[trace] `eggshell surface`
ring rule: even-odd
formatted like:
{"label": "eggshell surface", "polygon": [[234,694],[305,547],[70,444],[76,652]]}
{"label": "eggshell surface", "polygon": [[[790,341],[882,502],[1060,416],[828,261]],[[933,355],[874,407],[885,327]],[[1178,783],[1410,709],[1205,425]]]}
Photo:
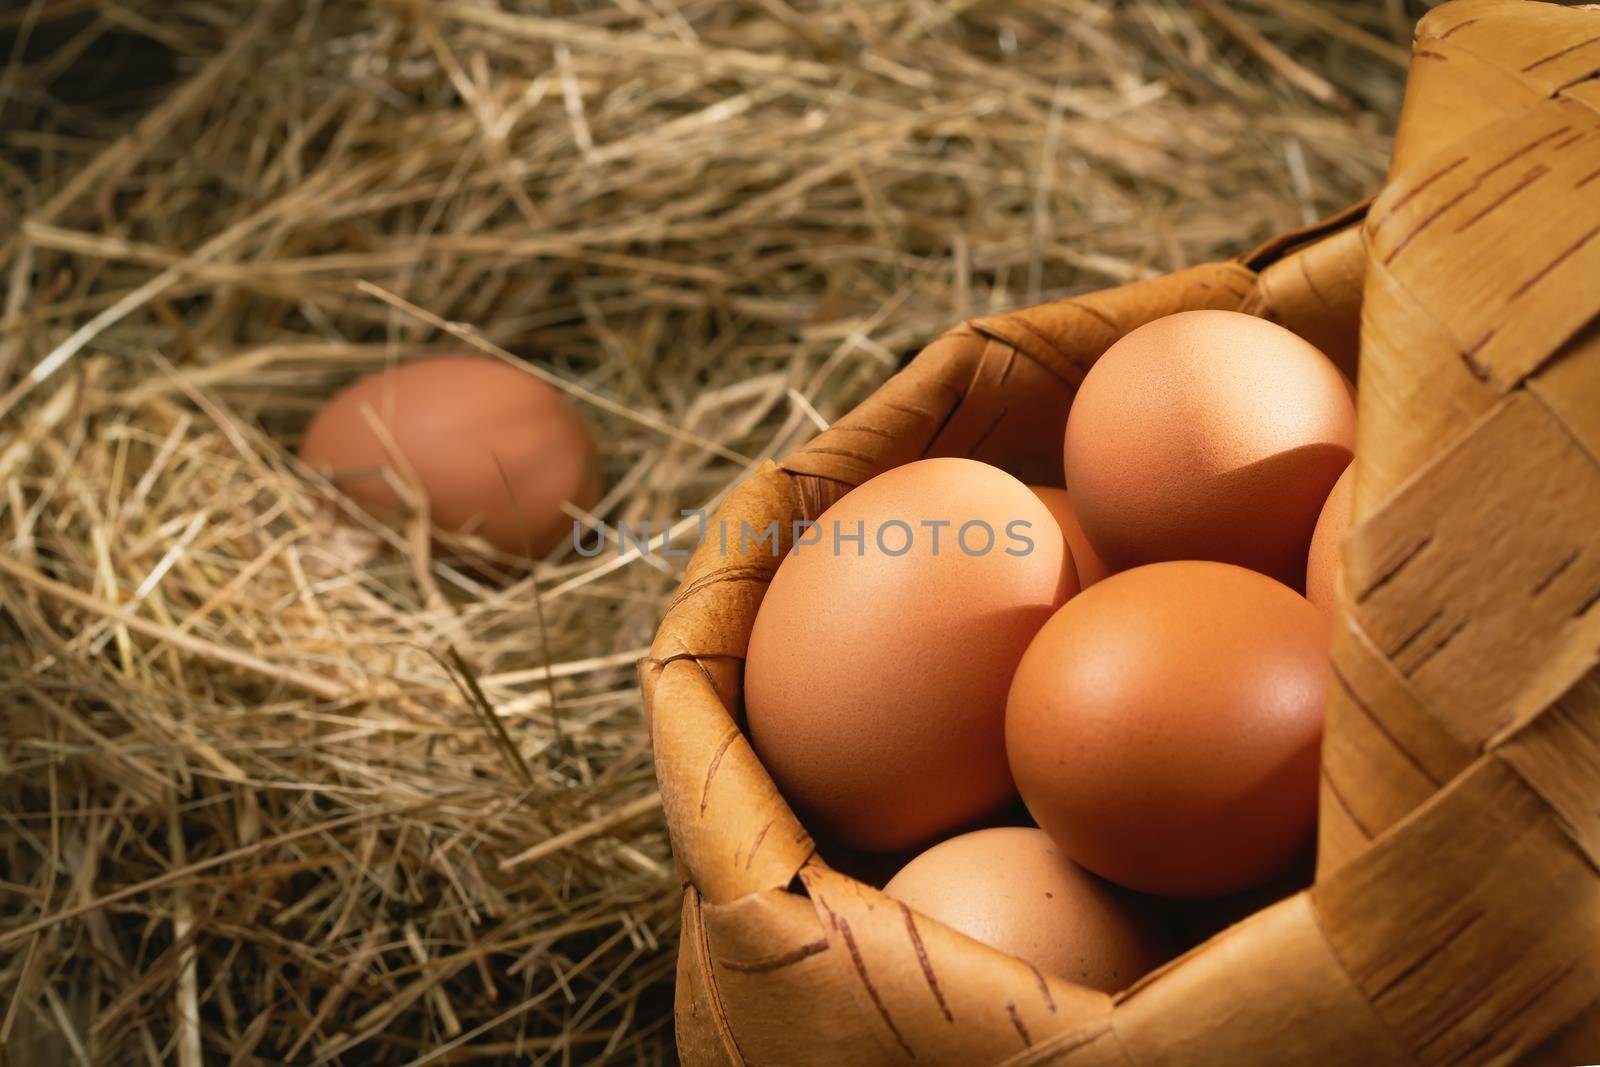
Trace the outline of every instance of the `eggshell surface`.
{"label": "eggshell surface", "polygon": [[1343,539],[1352,522],[1353,477],[1354,465],[1350,464],[1340,476],[1325,502],[1314,530],[1308,555],[1306,573],[1306,596],[1310,602],[1325,611],[1333,611],[1336,603]]}
{"label": "eggshell surface", "polygon": [[1078,578],[1080,588],[1086,588],[1110,574],[1109,569],[1095,551],[1085,535],[1074,511],[1069,491],[1060,488],[1043,486],[1030,487],[1056,518],[1070,550]]}
{"label": "eggshell surface", "polygon": [[886,895],[976,940],[1028,962],[1042,972],[1110,993],[1124,988],[1160,962],[1162,953],[1156,936],[1116,890],[1064,857],[1044,832],[1033,828],[1010,827],[974,831],[946,840],[921,853],[897,873],[884,889]]}
{"label": "eggshell surface", "polygon": [[376,516],[389,521],[403,515],[403,502],[392,481],[407,483],[412,475],[425,493],[432,523],[443,531],[476,533],[502,552],[543,556],[570,534],[572,522],[561,507],[564,501],[586,510],[598,502],[600,483],[594,445],[587,429],[559,392],[526,372],[497,360],[450,356],[412,362],[364,377],[334,396],[311,422],[300,447],[301,459]]}
{"label": "eggshell surface", "polygon": [[1016,784],[1030,812],[1066,855],[1096,873],[1126,887],[1165,896],[1211,896],[1241,890],[1267,880],[1289,866],[1314,832],[1329,633],[1328,618],[1293,590],[1254,571],[1215,562],[1180,561],[1148,565],[1113,575],[1068,602],[1041,630],[1018,667],[1007,706],[1007,745]]}
{"label": "eggshell surface", "polygon": [[[1077,589],[1076,574],[1059,528],[1047,508],[1021,482],[995,467],[967,459],[939,458],[896,467],[849,492],[817,519],[816,544],[798,544],[780,565],[761,604],[748,645],[744,688],[749,734],[764,766],[809,826],[852,848],[884,852],[918,845],[991,813],[1014,794],[1005,754],[1004,709],[1012,675],[1030,640],[1056,607]],[[986,539],[979,525],[968,529],[963,551],[960,532],[968,523],[986,523],[995,535],[992,549],[977,554]],[[835,533],[864,535],[862,545],[836,539]]]}
{"label": "eggshell surface", "polygon": [[1329,490],[1353,454],[1356,418],[1348,387],[1340,372],[1321,352],[1286,329],[1254,316],[1208,309],[1174,314],[1134,329],[1110,347],[1088,372],[1069,413],[1064,443],[1064,465],[1077,517],[1094,548],[1113,570],[1166,560],[1199,559],[1233,563],[1255,569],[1299,589],[1311,534]]}

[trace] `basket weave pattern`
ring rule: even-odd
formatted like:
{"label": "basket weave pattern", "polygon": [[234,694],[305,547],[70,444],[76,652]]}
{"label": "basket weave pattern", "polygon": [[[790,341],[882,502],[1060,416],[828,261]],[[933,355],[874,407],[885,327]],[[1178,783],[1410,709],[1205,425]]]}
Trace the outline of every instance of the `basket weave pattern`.
{"label": "basket weave pattern", "polygon": [[643,670],[662,796],[686,887],[677,1004],[680,1050],[686,1064],[991,1064],[1576,1063],[1600,1060],[1600,10],[1510,0],[1455,0],[1420,23],[1390,179],[1374,202],[1228,262],[957,326],[804,450],[751,476],[712,521],[761,527],[815,517],[846,491],[885,469],[929,455],[969,456],[1003,465],[1030,481],[1058,480],[1065,412],[1088,367],[1122,333],[1162,315],[1195,308],[1243,309],[1282,322],[1361,375],[1354,528],[1346,543],[1324,752],[1317,880],[1313,888],[1260,912],[1113,997],[1051,978],[916,914],[823,863],[741,732],[740,674],[752,620],[778,559],[763,547],[725,554],[713,538],[694,558]]}

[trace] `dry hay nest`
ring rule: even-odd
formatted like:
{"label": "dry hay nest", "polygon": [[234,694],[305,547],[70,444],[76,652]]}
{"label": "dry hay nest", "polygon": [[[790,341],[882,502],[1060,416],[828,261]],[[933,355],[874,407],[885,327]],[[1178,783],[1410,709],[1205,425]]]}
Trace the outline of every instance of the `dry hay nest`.
{"label": "dry hay nest", "polygon": [[398,531],[366,523],[293,462],[296,437],[319,400],[360,372],[463,346],[536,366],[570,384],[602,444],[612,488],[598,514],[637,526],[717,504],[765,458],[786,453],[838,417],[951,320],[1164,273],[1231,252],[1363,195],[1381,178],[1405,53],[1403,12],[1344,3],[1222,4],[715,2],[540,4],[28,0],[2,12],[0,199],[0,676],[5,706],[0,765],[0,1042],[13,1062],[430,1062],[521,1057],[652,1062],[666,1055],[679,886],[660,816],[633,670],[681,574],[682,560],[613,554],[527,564],[457,538],[437,552],[420,517]]}

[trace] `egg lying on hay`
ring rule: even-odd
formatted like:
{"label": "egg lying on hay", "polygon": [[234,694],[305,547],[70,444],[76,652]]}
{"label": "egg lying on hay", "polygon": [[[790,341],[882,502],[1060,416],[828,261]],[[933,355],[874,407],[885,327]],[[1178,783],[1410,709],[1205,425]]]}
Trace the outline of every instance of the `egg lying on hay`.
{"label": "egg lying on hay", "polygon": [[300,448],[301,460],[380,520],[395,521],[408,514],[408,496],[420,493],[436,529],[478,536],[504,554],[545,556],[569,535],[573,522],[563,505],[587,511],[600,499],[601,483],[595,446],[587,428],[558,391],[526,371],[499,360],[448,355],[405,364],[365,376],[330,399],[309,425]]}

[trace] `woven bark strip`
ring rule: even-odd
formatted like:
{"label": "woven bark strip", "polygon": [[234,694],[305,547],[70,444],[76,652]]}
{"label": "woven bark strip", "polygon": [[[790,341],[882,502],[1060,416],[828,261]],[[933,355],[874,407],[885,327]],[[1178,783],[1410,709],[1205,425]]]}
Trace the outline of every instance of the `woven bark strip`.
{"label": "woven bark strip", "polygon": [[[1600,95],[1593,92],[1600,69],[1600,16],[1590,10],[1476,0],[1442,7],[1422,22],[1390,181],[1368,215],[1355,513],[1360,526],[1348,543],[1345,575],[1350,615],[1336,635],[1336,681],[1324,751],[1322,866],[1335,866],[1428,797],[1497,731],[1537,715],[1592,665],[1600,639],[1600,615],[1585,609],[1600,584],[1600,447],[1600,285]],[[1423,761],[1419,753],[1453,747],[1456,766]]]}
{"label": "woven bark strip", "polygon": [[[642,670],[665,809],[686,885],[678,997],[679,1048],[687,1064],[991,1064],[1105,1067],[1231,1063],[1574,1063],[1600,1060],[1600,283],[1600,11],[1510,0],[1455,0],[1421,22],[1390,180],[1375,200],[1222,264],[958,325],[810,446],[753,474],[712,521]],[[1073,392],[1094,360],[1127,331],[1158,316],[1193,308],[1235,308],[1275,320],[1311,339],[1361,380],[1355,527],[1347,540],[1329,696],[1316,885],[1232,927],[1113,998],[1053,979],[914,913],[823,863],[742,733],[740,674],[754,614],[797,519],[814,518],[846,491],[885,469],[929,455],[972,455],[1036,480],[1060,479],[1060,438]],[[768,541],[737,537],[777,522]]]}
{"label": "woven bark strip", "polygon": [[1276,260],[1267,265],[1256,280],[1254,292],[1239,310],[1266,315],[1321,348],[1352,382],[1356,379],[1359,338],[1359,309],[1364,278],[1365,256],[1360,229],[1352,225],[1307,248],[1301,254]]}

